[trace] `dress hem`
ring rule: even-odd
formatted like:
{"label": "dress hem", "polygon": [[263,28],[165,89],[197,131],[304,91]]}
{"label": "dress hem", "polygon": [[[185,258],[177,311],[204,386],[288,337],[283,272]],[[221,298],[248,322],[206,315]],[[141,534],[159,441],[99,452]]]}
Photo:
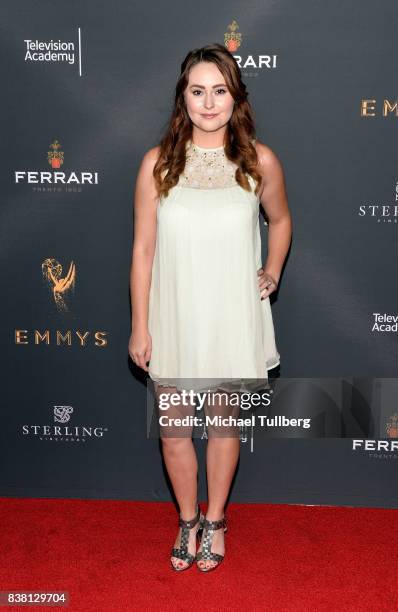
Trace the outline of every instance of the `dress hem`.
{"label": "dress hem", "polygon": [[[174,378],[161,377],[148,371],[149,377],[152,381],[157,383],[158,386],[175,388],[180,391],[188,389],[197,392],[203,392],[217,389],[230,392],[251,392],[269,387],[268,376],[265,378],[234,378],[224,379],[220,378],[192,377],[184,377]],[[213,381],[213,383],[195,389],[195,382],[192,386],[192,381],[196,381],[201,380]],[[267,372],[272,369],[280,365],[280,357],[277,362],[271,366],[266,366]],[[184,387],[178,384],[182,381],[188,381],[188,386],[183,382]]]}

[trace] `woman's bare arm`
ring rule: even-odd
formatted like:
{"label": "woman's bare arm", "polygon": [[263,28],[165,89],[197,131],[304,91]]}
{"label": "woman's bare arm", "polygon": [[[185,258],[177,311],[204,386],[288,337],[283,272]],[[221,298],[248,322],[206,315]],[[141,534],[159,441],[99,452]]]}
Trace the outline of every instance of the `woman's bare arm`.
{"label": "woman's bare arm", "polygon": [[150,360],[151,340],[148,331],[148,311],[153,259],[156,245],[156,214],[158,202],[158,198],[153,175],[153,169],[159,155],[159,147],[154,147],[144,155],[137,175],[134,198],[134,232],[130,276],[130,289],[132,312],[132,332],[129,344],[129,353],[135,363],[147,371],[146,362]]}
{"label": "woman's bare arm", "polygon": [[[263,178],[260,196],[260,202],[268,218],[268,252],[266,261],[263,267],[259,272],[262,281],[260,287],[262,297],[266,297],[275,289],[279,281],[283,264],[290,245],[292,233],[292,222],[291,215],[289,210],[284,173],[282,165],[276,154],[267,146],[257,141],[256,146],[259,163],[259,170]],[[276,281],[276,285],[270,285],[267,290],[266,285],[267,273]]]}

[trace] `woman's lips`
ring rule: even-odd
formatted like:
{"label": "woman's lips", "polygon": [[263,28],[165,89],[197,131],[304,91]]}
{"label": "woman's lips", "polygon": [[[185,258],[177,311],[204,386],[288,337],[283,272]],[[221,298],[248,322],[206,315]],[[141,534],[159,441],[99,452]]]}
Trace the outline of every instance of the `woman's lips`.
{"label": "woman's lips", "polygon": [[218,115],[216,114],[202,114],[202,117],[210,119],[215,117],[216,116]]}

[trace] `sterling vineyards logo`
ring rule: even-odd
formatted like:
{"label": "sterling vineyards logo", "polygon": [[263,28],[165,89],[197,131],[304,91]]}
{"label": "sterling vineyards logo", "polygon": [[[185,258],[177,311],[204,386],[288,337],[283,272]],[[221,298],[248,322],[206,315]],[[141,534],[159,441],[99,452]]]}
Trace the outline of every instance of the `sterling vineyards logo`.
{"label": "sterling vineyards logo", "polygon": [[376,203],[372,202],[360,205],[358,216],[376,221],[377,223],[394,224],[398,224],[398,180],[394,187],[393,196],[392,200],[396,203]]}
{"label": "sterling vineyards logo", "polygon": [[47,164],[50,166],[50,170],[14,170],[15,184],[20,185],[33,185],[32,191],[37,192],[82,192],[82,186],[99,185],[99,177],[98,172],[72,170],[68,172],[61,170],[66,160],[64,152],[59,141],[56,138],[49,146],[46,157]]}
{"label": "sterling vineyards logo", "polygon": [[73,407],[68,405],[57,405],[53,407],[53,419],[54,423],[42,424],[26,424],[22,425],[22,435],[32,439],[33,438],[41,441],[64,442],[81,442],[85,443],[89,440],[103,438],[104,434],[109,431],[107,427],[95,425],[84,425],[78,424],[74,425],[70,423],[71,416],[74,411]]}

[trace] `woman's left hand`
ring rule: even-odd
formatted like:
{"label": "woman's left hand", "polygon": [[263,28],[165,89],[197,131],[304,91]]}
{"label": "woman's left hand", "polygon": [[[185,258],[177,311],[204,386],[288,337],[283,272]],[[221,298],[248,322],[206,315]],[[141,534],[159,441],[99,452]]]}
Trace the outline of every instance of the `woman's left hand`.
{"label": "woman's left hand", "polygon": [[269,273],[265,272],[263,268],[257,270],[259,282],[259,286],[261,299],[267,298],[271,293],[277,289],[278,283]]}

